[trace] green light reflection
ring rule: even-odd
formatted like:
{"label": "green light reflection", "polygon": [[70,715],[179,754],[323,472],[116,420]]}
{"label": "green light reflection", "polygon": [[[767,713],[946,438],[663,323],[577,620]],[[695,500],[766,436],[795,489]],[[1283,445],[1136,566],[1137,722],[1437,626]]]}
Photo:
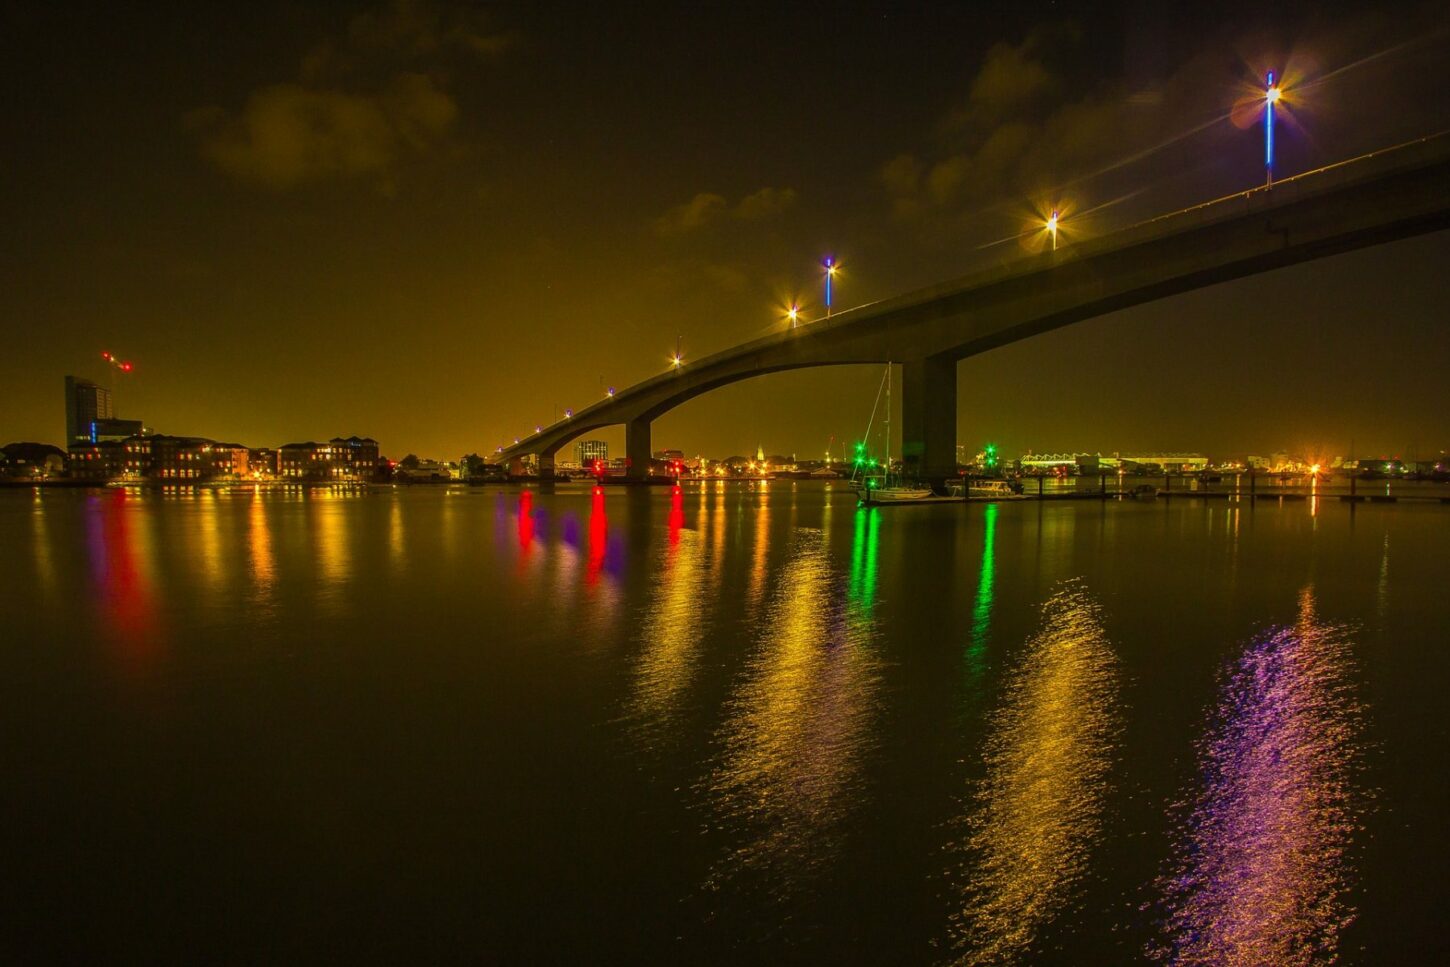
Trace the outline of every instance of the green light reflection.
{"label": "green light reflection", "polygon": [[994,502],[985,508],[982,560],[979,572],[977,592],[973,613],[971,640],[966,654],[968,674],[974,678],[981,672],[984,663],[986,644],[990,626],[994,593],[995,559],[994,546],[998,507]]}

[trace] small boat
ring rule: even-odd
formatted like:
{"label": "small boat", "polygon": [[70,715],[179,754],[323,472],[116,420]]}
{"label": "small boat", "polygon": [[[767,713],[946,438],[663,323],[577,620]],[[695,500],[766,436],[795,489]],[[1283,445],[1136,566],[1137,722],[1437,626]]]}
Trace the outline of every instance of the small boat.
{"label": "small boat", "polygon": [[903,484],[888,485],[884,483],[879,485],[875,483],[879,478],[870,478],[865,486],[859,490],[861,503],[866,505],[881,504],[894,504],[916,502],[936,502],[941,499],[928,487]]}
{"label": "small boat", "polygon": [[969,483],[968,496],[972,498],[985,499],[1021,499],[1022,495],[1007,481],[996,479],[988,479],[984,480],[974,480]]}
{"label": "small boat", "polygon": [[[951,499],[939,496],[928,486],[921,483],[904,480],[899,473],[894,473],[891,468],[891,434],[890,423],[891,401],[891,364],[888,363],[883,381],[886,402],[885,413],[886,458],[884,464],[883,473],[853,477],[852,484],[862,505],[891,505],[907,503],[930,503]],[[870,437],[869,423],[866,437]],[[873,423],[876,410],[873,406]],[[878,405],[881,399],[878,390]]]}

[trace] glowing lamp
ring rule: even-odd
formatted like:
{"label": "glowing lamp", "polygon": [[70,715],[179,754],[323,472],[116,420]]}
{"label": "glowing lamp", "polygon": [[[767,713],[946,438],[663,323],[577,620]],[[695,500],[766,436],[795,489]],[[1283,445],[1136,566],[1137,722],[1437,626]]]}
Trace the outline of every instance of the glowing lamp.
{"label": "glowing lamp", "polygon": [[832,296],[833,280],[837,270],[837,267],[832,256],[829,256],[824,259],[824,266],[826,270],[825,287],[825,303],[827,317],[831,314],[833,302]]}

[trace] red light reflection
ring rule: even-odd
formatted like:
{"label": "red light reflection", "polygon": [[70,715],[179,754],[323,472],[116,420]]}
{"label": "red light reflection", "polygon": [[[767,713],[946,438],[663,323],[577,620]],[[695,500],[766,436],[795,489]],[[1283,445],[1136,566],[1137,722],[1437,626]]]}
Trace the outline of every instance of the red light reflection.
{"label": "red light reflection", "polygon": [[605,509],[605,500],[603,488],[597,486],[593,489],[589,528],[589,546],[586,576],[586,583],[591,586],[597,582],[605,560],[608,527]]}
{"label": "red light reflection", "polygon": [[684,521],[682,494],[681,487],[677,485],[672,489],[671,502],[671,511],[668,519],[669,541],[672,546],[679,543],[680,531]]}

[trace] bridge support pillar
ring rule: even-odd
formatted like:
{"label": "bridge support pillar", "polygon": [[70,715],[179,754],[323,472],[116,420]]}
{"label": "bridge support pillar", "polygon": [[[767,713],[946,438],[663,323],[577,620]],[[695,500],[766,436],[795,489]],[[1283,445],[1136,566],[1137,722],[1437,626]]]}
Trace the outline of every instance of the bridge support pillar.
{"label": "bridge support pillar", "polygon": [[626,475],[628,479],[642,481],[648,478],[650,472],[651,450],[651,435],[650,420],[646,418],[638,418],[626,422],[625,430]]}
{"label": "bridge support pillar", "polygon": [[935,356],[903,363],[902,392],[902,469],[905,477],[937,485],[956,476],[957,467],[956,454],[956,359],[944,356]]}
{"label": "bridge support pillar", "polygon": [[552,481],[554,479],[555,457],[554,453],[541,453],[536,456],[536,466],[540,482]]}

